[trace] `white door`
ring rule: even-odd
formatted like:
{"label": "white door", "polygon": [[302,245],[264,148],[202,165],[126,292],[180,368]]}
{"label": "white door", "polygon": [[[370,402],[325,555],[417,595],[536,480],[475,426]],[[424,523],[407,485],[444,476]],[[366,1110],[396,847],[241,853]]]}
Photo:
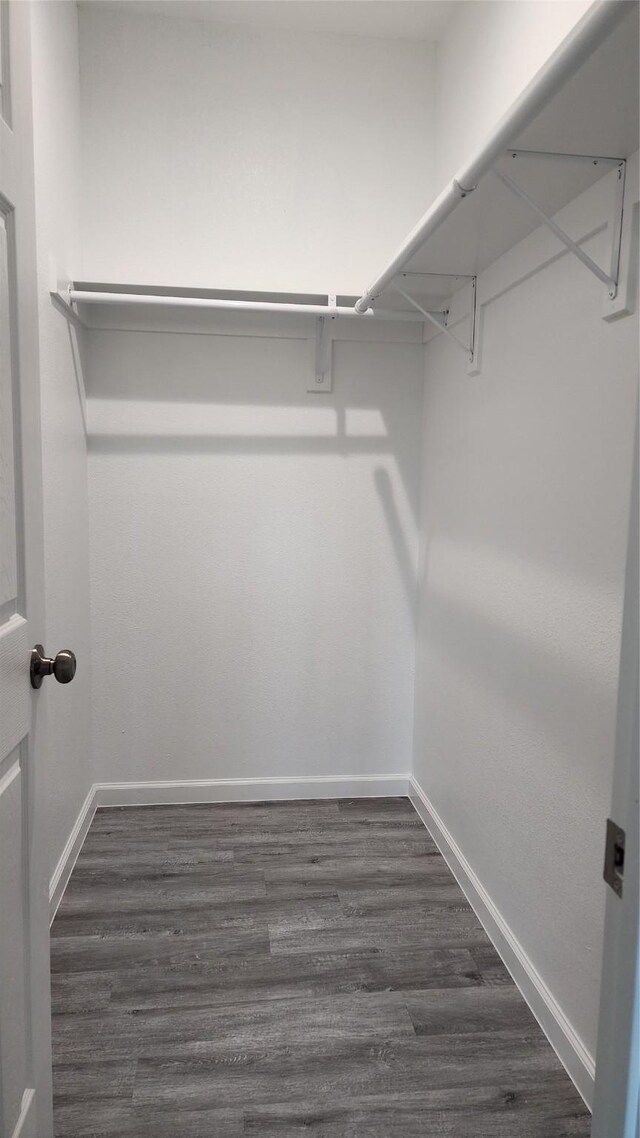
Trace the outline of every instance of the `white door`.
{"label": "white door", "polygon": [[37,694],[30,686],[29,667],[32,644],[42,639],[44,610],[42,502],[31,99],[29,3],[0,1],[1,42],[0,115],[0,916],[0,1135],[5,1138],[46,1138],[52,1133],[51,1102],[48,901],[46,853],[44,847],[43,800],[44,725]]}
{"label": "white door", "polygon": [[637,1138],[639,1131],[640,1054],[639,893],[638,797],[639,793],[639,621],[638,544],[639,540],[638,439],[637,424],[625,588],[611,819],[624,833],[624,857],[620,895],[609,886],[607,893],[592,1138]]}

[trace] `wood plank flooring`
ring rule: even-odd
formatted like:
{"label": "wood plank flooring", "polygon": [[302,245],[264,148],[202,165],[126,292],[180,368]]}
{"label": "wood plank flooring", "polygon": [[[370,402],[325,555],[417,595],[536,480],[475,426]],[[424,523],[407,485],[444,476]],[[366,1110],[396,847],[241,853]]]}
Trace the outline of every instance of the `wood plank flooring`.
{"label": "wood plank flooring", "polygon": [[281,1138],[310,1133],[319,1138],[585,1138],[591,1132],[589,1115],[409,801],[396,798],[104,809],[97,812],[51,930],[55,1125],[57,1138],[234,1138],[246,1135]]}

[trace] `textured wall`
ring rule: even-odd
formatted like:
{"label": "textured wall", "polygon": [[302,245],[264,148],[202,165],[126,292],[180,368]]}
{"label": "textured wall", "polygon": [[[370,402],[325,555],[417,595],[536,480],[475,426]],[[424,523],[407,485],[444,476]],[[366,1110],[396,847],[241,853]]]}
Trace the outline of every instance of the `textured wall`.
{"label": "textured wall", "polygon": [[85,279],[224,288],[360,292],[383,265],[433,194],[433,114],[434,47],[426,43],[304,33],[277,32],[206,22],[97,12],[81,10],[83,149],[83,230]]}
{"label": "textured wall", "polygon": [[480,144],[539,69],[590,6],[590,0],[464,0],[457,5],[437,49],[436,114],[436,179],[439,187],[454,175],[460,166]]}
{"label": "textured wall", "polygon": [[[562,255],[536,271],[535,265],[558,253],[552,238],[539,230],[511,254],[496,296],[483,311],[482,375],[470,379],[458,354],[441,336],[427,348],[422,482],[424,561],[421,575],[416,704],[415,776],[589,1052],[595,1052],[604,895],[601,877],[604,826],[610,803],[623,589],[637,385],[637,317],[609,324],[601,319],[603,288],[571,255]],[[568,207],[565,223],[576,234],[591,232],[607,217],[609,194],[601,183]],[[607,244],[602,231],[586,244],[593,256],[605,260]],[[484,277],[501,275],[498,263]]]}
{"label": "textured wall", "polygon": [[305,386],[312,362],[309,340],[100,331],[90,336],[90,467],[93,651],[98,682],[94,691],[94,748],[99,781],[403,773],[411,767],[417,533],[416,520],[423,346],[413,343],[336,343],[333,395],[306,395]]}

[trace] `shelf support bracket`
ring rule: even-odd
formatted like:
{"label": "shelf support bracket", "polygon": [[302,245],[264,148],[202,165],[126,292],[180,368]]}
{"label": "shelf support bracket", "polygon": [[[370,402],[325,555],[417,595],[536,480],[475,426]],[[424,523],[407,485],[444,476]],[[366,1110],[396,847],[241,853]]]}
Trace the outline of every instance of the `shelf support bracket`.
{"label": "shelf support bracket", "polygon": [[611,254],[610,271],[611,279],[616,283],[613,291],[609,290],[609,300],[615,299],[620,281],[620,268],[622,244],[623,218],[623,213],[625,190],[626,168],[626,161],[622,160],[618,165],[617,171],[611,229]]}
{"label": "shelf support bracket", "polygon": [[501,170],[494,168],[494,174],[512,193],[525,203],[562,243],[565,247],[577,257],[593,275],[607,286],[609,299],[614,299],[617,293],[621,243],[624,189],[626,163],[623,159],[617,166],[617,175],[616,190],[611,230],[612,246],[609,272],[602,268],[550,217],[533,200],[523,189]]}
{"label": "shelf support bracket", "polygon": [[72,286],[69,286],[66,292],[62,292],[58,289],[50,289],[50,296],[53,305],[68,321],[73,326],[78,327],[87,328],[88,326],[73,306],[68,294]]}
{"label": "shelf support bracket", "polygon": [[473,362],[475,354],[476,324],[476,276],[471,278],[472,296],[470,341],[468,345],[464,343],[448,328],[447,323],[448,311],[433,313],[424,308],[394,281],[392,286],[402,297],[422,314],[426,320],[436,327],[438,331],[444,333],[465,355],[469,363]]}
{"label": "shelf support bracket", "polygon": [[317,317],[316,322],[315,351],[315,366],[313,380],[307,386],[307,393],[330,393],[332,389],[332,348],[334,323],[337,317],[337,302],[335,294],[328,294],[328,314]]}

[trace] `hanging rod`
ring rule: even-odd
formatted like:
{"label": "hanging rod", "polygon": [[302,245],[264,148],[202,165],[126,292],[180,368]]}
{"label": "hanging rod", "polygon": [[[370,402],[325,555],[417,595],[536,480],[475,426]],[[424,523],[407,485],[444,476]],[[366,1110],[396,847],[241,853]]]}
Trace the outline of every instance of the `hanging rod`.
{"label": "hanging rod", "polygon": [[446,186],[411,232],[391,262],[356,303],[356,310],[361,314],[368,310],[375,299],[457,207],[462,199],[475,190],[481,178],[492,168],[504,151],[512,152],[517,138],[591,55],[628,10],[627,0],[598,0],[584,15],[545,63],[494,128],[486,141]]}
{"label": "hanging rod", "polygon": [[277,313],[316,316],[362,317],[372,319],[417,322],[423,323],[423,317],[417,312],[368,308],[363,313],[350,306],[308,304],[268,301],[239,300],[118,292],[102,292],[70,288],[60,299],[72,303],[110,305],[120,304],[131,305],[145,305]]}

